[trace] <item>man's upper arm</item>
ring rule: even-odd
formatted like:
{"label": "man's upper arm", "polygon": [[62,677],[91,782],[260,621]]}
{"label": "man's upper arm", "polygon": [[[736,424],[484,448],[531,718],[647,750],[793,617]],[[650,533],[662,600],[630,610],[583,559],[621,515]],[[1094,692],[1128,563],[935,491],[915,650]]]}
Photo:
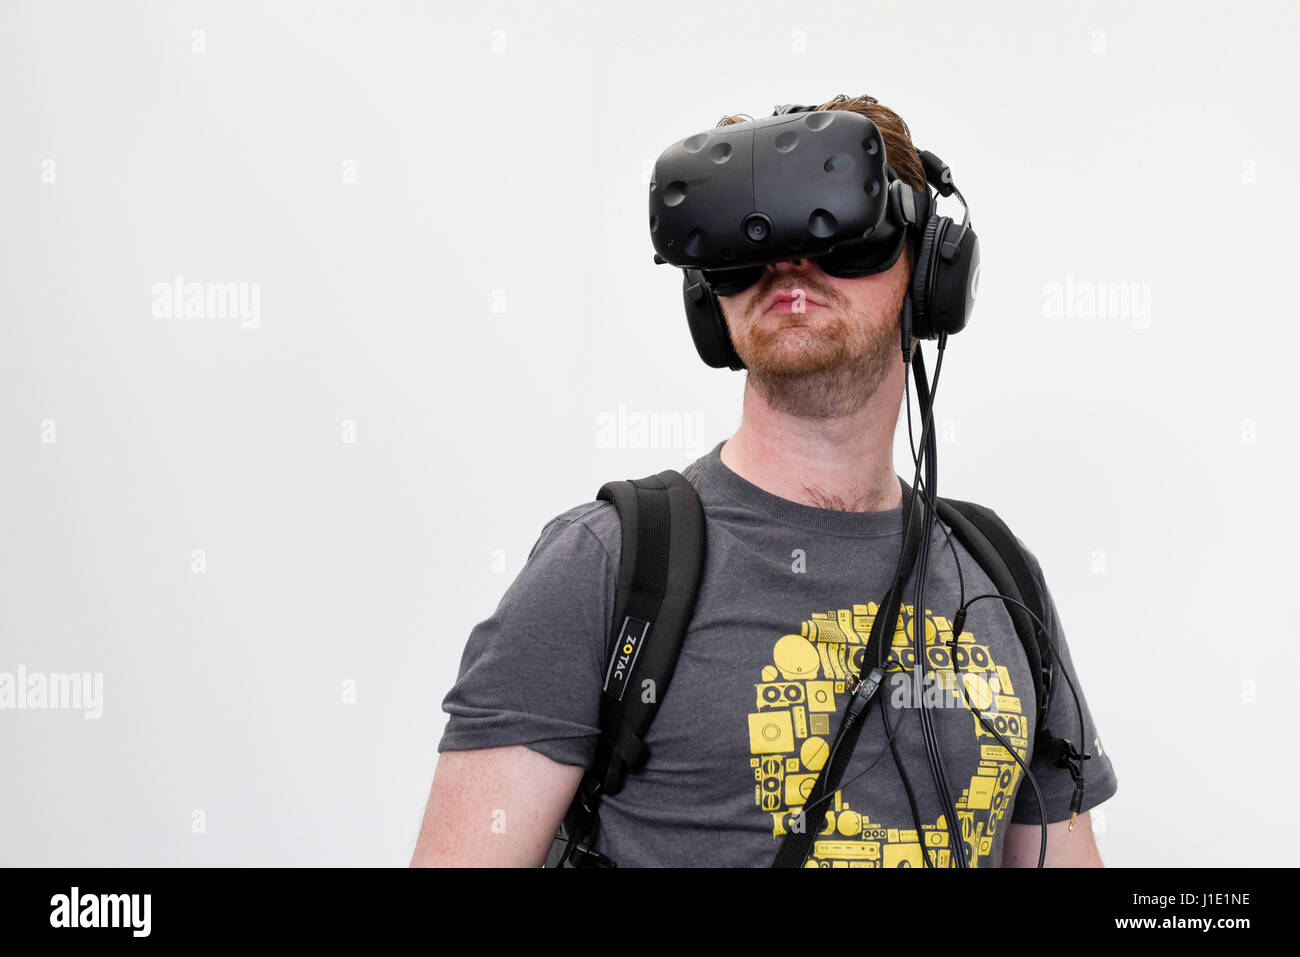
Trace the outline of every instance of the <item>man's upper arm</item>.
{"label": "man's upper arm", "polygon": [[600,731],[600,704],[618,563],[591,525],[617,549],[618,523],[612,506],[604,502],[577,507],[546,526],[516,579],[510,584],[495,611],[472,630],[465,647],[457,680],[442,702],[449,717],[437,749],[440,753],[525,745],[561,764],[584,766],[590,763]]}
{"label": "man's upper arm", "polygon": [[440,755],[411,866],[541,866],[582,777],[583,768],[556,762],[542,754],[520,745],[467,751],[445,751]]}
{"label": "man's upper arm", "polygon": [[[1048,836],[1044,867],[1103,867],[1091,825],[1090,813],[1084,812],[1078,816],[1071,832],[1068,819],[1047,825]],[[1041,826],[1036,825],[1009,823],[1005,832],[1001,863],[1002,867],[1036,867],[1041,847]]]}
{"label": "man's upper arm", "polygon": [[466,644],[457,680],[442,702],[449,718],[438,746],[439,759],[413,864],[540,866],[594,751],[599,728],[605,654],[618,562],[618,523],[611,504],[600,502],[578,506],[548,524],[492,615],[474,627]]}

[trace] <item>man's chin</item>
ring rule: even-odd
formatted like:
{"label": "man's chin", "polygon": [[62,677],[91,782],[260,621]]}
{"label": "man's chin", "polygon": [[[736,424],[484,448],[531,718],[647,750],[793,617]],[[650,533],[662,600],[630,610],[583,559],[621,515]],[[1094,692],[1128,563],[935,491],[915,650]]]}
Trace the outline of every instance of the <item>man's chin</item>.
{"label": "man's chin", "polygon": [[821,374],[834,369],[840,364],[836,362],[816,361],[805,358],[800,360],[783,361],[762,359],[756,362],[747,362],[746,366],[751,372],[773,381],[795,380]]}
{"label": "man's chin", "polygon": [[804,340],[796,341],[783,336],[780,341],[762,344],[741,356],[750,370],[771,379],[789,379],[824,372],[843,364],[847,358],[845,351],[839,344]]}

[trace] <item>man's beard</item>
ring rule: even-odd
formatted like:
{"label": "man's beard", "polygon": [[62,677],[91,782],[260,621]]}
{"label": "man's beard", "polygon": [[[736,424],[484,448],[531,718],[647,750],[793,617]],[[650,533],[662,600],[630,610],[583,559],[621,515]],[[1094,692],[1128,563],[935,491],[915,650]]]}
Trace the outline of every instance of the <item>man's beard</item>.
{"label": "man's beard", "polygon": [[[820,316],[792,335],[789,328],[811,316],[781,316],[781,322],[760,330],[757,322],[746,324],[733,344],[748,369],[748,381],[771,408],[801,418],[819,419],[845,416],[863,408],[877,390],[895,362],[900,361],[897,323],[847,321],[838,305],[826,307],[827,316]],[[897,317],[902,298],[902,292],[889,314]]]}

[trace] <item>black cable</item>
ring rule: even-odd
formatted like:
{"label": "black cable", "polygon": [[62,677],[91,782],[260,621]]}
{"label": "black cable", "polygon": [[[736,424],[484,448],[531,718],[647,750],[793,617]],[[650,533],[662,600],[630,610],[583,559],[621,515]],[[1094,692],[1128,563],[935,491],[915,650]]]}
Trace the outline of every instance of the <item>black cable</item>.
{"label": "black cable", "polygon": [[[905,791],[923,861],[923,867],[934,868],[933,863],[924,841],[924,830],[917,801],[895,740],[896,730],[890,727],[886,705],[882,700],[880,710],[888,744]],[[912,440],[910,394],[911,350],[907,340],[908,333],[905,329],[904,336],[904,377],[905,395],[908,405],[909,445],[914,463],[913,490],[912,501],[914,506],[919,490],[924,487],[921,477],[921,459],[924,454],[924,446],[919,457]],[[882,656],[884,641],[878,649],[878,664],[883,668]],[[886,625],[890,630],[889,643],[892,651],[893,641],[892,632],[895,622]],[[900,658],[899,667],[902,675],[902,663]],[[902,728],[901,719],[897,727]],[[911,516],[909,512],[909,528]]]}
{"label": "black cable", "polygon": [[[893,739],[894,732],[890,731],[889,736],[890,748],[894,758],[896,766],[903,784],[916,831],[918,844],[921,849],[924,867],[935,868],[924,840],[924,830],[922,825],[920,811],[911,784],[904,767],[896,744]],[[880,710],[883,725],[888,729],[887,709],[883,701]],[[897,727],[901,728],[903,723],[901,717]]]}
{"label": "black cable", "polygon": [[[1038,805],[1042,824],[1039,859],[1037,866],[1041,870],[1044,865],[1047,842],[1046,817],[1045,806],[1041,792],[1034,776],[1019,755],[985,718],[982,712],[971,704],[969,694],[963,681],[959,681],[967,706],[975,715],[988,732],[993,735],[1019,765],[1033,788]],[[950,644],[950,652],[955,662],[955,650],[957,635],[953,634]]]}
{"label": "black cable", "polygon": [[[910,390],[906,367],[904,379],[910,453],[914,461],[913,492],[904,529],[903,544],[896,564],[894,580],[896,584],[901,573],[907,538],[915,512],[916,492],[920,492],[924,508],[922,522],[930,521],[929,527],[922,534],[920,565],[913,613],[914,647],[923,682],[925,677],[927,659],[924,646],[925,628],[928,619],[925,614],[924,593],[933,529],[944,524],[939,521],[937,505],[937,467],[935,461],[933,409],[947,336],[943,333],[939,338],[939,356],[933,381],[929,389],[925,389],[923,360],[915,367],[925,415],[922,427],[921,450],[917,450],[912,427]],[[969,867],[965,853],[965,842],[961,836],[955,807],[947,790],[941,755],[928,711],[923,702],[921,718],[937,789],[948,825],[949,834],[960,867]],[[924,833],[914,795],[895,742],[897,729],[890,727],[885,707],[882,703],[881,714],[887,737],[886,741],[892,752],[906,792],[925,866],[933,866],[924,839]],[[828,800],[850,783],[859,779],[878,763],[884,753],[883,749],[867,767],[802,809],[799,814],[806,815],[819,804]],[[959,580],[959,598],[962,609],[970,606],[965,600],[964,575],[955,545],[952,541],[953,528],[948,526],[943,543],[952,553]],[[828,758],[828,763],[832,762],[848,726],[847,722],[840,726]],[[903,354],[905,367],[911,366],[908,323],[904,323]],[[1033,782],[1034,791],[1041,797],[1036,781],[1012,749],[1008,748]],[[878,650],[877,666],[884,671],[883,639]],[[983,725],[988,726],[981,713],[972,708]],[[923,464],[927,465],[925,482],[921,477]],[[969,707],[969,698],[963,682],[963,692]],[[995,730],[989,727],[990,731],[1006,746]],[[849,698],[850,704],[857,693],[856,689]],[[1074,694],[1073,682],[1067,679]],[[978,597],[1001,597],[987,595]]]}
{"label": "black cable", "polygon": [[[886,731],[888,743],[905,790],[917,835],[918,844],[921,849],[924,866],[934,867],[924,840],[924,831],[915,795],[913,790],[895,740],[896,730],[890,727],[886,707],[883,702],[881,706],[882,723]],[[904,376],[905,392],[908,404],[909,446],[912,452],[915,469],[912,486],[913,490],[912,502],[914,507],[917,489],[925,489],[925,484],[921,479],[921,467],[927,451],[934,451],[933,432],[933,406],[931,401],[929,412],[922,426],[922,448],[918,457],[911,431],[911,421],[910,392],[907,373],[909,369],[905,368]],[[903,351],[905,366],[911,367],[911,352],[905,332],[904,336]],[[916,368],[919,388],[924,380],[923,358]],[[878,649],[878,666],[883,669],[883,641]],[[951,812],[945,808],[945,818],[950,821],[955,820],[955,808]],[[926,534],[923,541],[928,549],[930,535]],[[908,525],[905,527],[909,529],[913,511],[909,510]],[[931,514],[932,518],[937,519],[936,511],[932,505]],[[935,382],[937,383],[939,371],[937,364]],[[961,592],[964,597],[964,581]],[[951,837],[953,833],[950,825],[949,832]],[[952,552],[956,558],[955,546]],[[929,444],[925,444],[928,436]],[[892,638],[890,642],[892,649]]]}
{"label": "black cable", "polygon": [[[1033,788],[1039,805],[1041,829],[1039,867],[1043,866],[1047,839],[1046,816],[1040,790],[1034,775],[1019,757],[984,719],[982,714],[972,708],[986,728],[999,739],[1020,765]],[[965,598],[964,579],[960,560],[951,539],[953,528],[948,526],[945,542],[952,552],[959,581],[959,611],[970,607]],[[1019,605],[1027,611],[1051,641],[1052,637],[1042,622],[1032,610],[1008,596],[987,594],[971,600],[971,604],[979,598],[1000,597]],[[1080,738],[1082,743],[1084,728],[1081,710],[1077,693],[1066,669],[1061,667],[1075,700],[1080,726]],[[909,446],[914,462],[917,456],[912,430],[910,393],[907,398]],[[937,512],[936,497],[924,489],[925,498]],[[969,707],[969,699],[963,683],[963,692]],[[952,641],[954,645],[958,636],[954,630]],[[905,392],[907,392],[907,382],[905,378]]]}
{"label": "black cable", "polygon": [[[1047,839],[1047,833],[1045,807],[1036,778],[1016,753],[985,720],[982,713],[970,706],[969,697],[965,688],[965,683],[958,678],[968,705],[975,713],[986,729],[998,739],[1022,768],[1034,791],[1039,806],[1041,831],[1040,842],[1039,868],[1043,868]],[[961,568],[961,563],[955,548],[951,547],[959,579],[959,614],[952,616],[955,627],[951,630],[950,655],[956,673],[956,659],[954,650],[965,617],[964,610],[969,610],[969,605],[980,599],[992,597],[1004,598],[1022,606],[1047,634],[1046,628],[1033,611],[1008,596],[990,593],[976,597],[967,602],[964,593],[964,580]],[[951,537],[953,528],[949,526],[946,541],[952,546]],[[1073,686],[1071,682],[1071,689],[1073,694]]]}
{"label": "black cable", "polygon": [[[947,525],[944,543],[952,552],[959,581],[959,593],[960,599],[964,604],[964,577],[955,547],[952,541],[953,527]],[[912,431],[910,390],[908,380],[905,375],[905,392],[908,418],[907,416],[909,447],[913,461],[916,462],[918,458]],[[936,523],[944,528],[944,523],[937,518],[938,509],[936,497],[930,494],[922,479],[919,486],[925,500],[929,502],[936,516]]]}
{"label": "black cable", "polygon": [[[936,525],[945,526],[937,517],[937,498],[921,477],[921,459],[924,455],[924,448],[918,453],[913,427],[909,376],[905,374],[904,379],[909,445],[909,449],[915,468],[913,489],[921,493],[924,501],[928,503]],[[887,736],[886,742],[892,750],[905,787],[925,866],[933,867],[928,849],[924,842],[924,834],[914,796],[895,743],[897,728],[890,728],[886,711],[882,704],[882,720]],[[987,721],[979,710],[972,707],[963,681],[962,690],[968,706],[988,731],[996,737],[1018,763],[1031,783],[1040,807],[1040,820],[1045,822],[1045,812],[1039,787],[1034,776],[1018,755]],[[964,572],[953,538],[953,526],[946,525],[944,538],[939,548],[947,547],[953,556],[959,587],[959,609],[970,607],[965,597]],[[883,748],[876,758],[864,769],[842,784],[841,788],[859,779],[873,768],[884,755]],[[1040,868],[1045,853],[1046,829],[1044,822],[1040,850]],[[834,793],[824,796],[803,809],[805,814],[820,803],[830,799]],[[937,385],[940,369],[937,363],[934,381]],[[1073,694],[1074,689],[1067,672],[1066,676]],[[951,643],[955,645],[957,635],[954,631]],[[932,417],[933,393],[930,402],[930,416]],[[914,614],[914,639],[917,619]],[[985,595],[980,598],[1003,596]]]}
{"label": "black cable", "polygon": [[[851,778],[843,782],[833,791],[801,807],[800,815],[806,814],[819,804],[829,800],[837,793],[845,787],[859,779],[871,770],[884,757],[886,747],[882,746],[881,750],[870,764]],[[887,736],[886,745],[892,744],[893,739],[893,732]]]}
{"label": "black cable", "polygon": [[[1044,858],[1047,838],[1045,813],[1040,790],[1035,777],[1015,753],[987,723],[979,712],[972,708],[986,728],[998,738],[1021,766],[1030,782],[1038,800],[1040,811],[1041,834],[1039,868]],[[952,553],[959,581],[959,610],[966,609],[977,599],[972,599],[969,604],[965,599],[964,578],[960,560],[952,540],[953,527],[949,526],[944,541]],[[1007,596],[988,594],[977,598],[997,597],[1005,599],[1023,607],[1033,617],[1050,641],[1053,638],[1039,618],[1029,608]],[[1082,714],[1077,693],[1067,670],[1061,667],[1075,700],[1079,718],[1081,742],[1084,732]],[[910,393],[907,398],[909,446],[914,462],[918,458],[912,430]],[[937,496],[923,486],[924,499],[937,514]],[[963,695],[969,700],[963,682]],[[937,382],[939,372],[937,364],[935,378]],[[953,632],[953,642],[956,643],[957,633]],[[905,379],[905,392],[907,392],[907,383]]]}
{"label": "black cable", "polygon": [[[957,677],[968,707],[974,712],[981,723],[1008,751],[1023,770],[1034,791],[1039,808],[1041,830],[1038,869],[1044,866],[1047,838],[1045,805],[1036,778],[1024,762],[1001,736],[985,719],[982,713],[971,705],[964,681]],[[1009,597],[990,593],[973,598],[969,604],[965,599],[964,582],[960,559],[951,538],[954,527],[949,525],[945,540],[951,549],[959,580],[959,611],[962,615],[962,621],[955,613],[953,620],[955,627],[951,629],[950,658],[956,675],[956,660],[955,649],[964,619],[964,610],[969,610],[969,605],[982,598],[999,597],[1020,605],[1032,616],[1047,635],[1047,630],[1036,614],[1022,604]],[[1073,694],[1073,683],[1069,682]]]}
{"label": "black cable", "polygon": [[1062,672],[1070,689],[1075,703],[1079,726],[1080,747],[1085,746],[1085,728],[1080,699],[1073,682],[1061,656],[1053,633],[1049,631],[1036,613],[1021,602],[1007,596],[995,593],[988,593],[971,599],[963,604],[959,612],[965,611],[978,600],[989,598],[997,598],[1016,605],[1025,610],[1034,620],[1049,640],[1056,662],[1060,664]]}
{"label": "black cable", "polygon": [[[967,706],[988,732],[996,738],[1022,769],[1034,792],[1039,809],[1041,827],[1040,850],[1037,867],[1041,869],[1044,865],[1047,840],[1045,804],[1036,778],[1015,750],[988,722],[983,713],[972,705],[964,682],[957,676]],[[959,609],[967,608],[977,600],[988,598],[1003,598],[1025,609],[1048,634],[1045,626],[1032,610],[1008,596],[990,593],[973,598],[969,603],[965,600],[964,581],[960,559],[952,539],[953,527],[948,525],[943,543],[952,553],[959,580]],[[925,867],[933,867],[919,824],[919,814],[910,785],[904,781],[914,822],[918,829],[918,842],[921,847]],[[875,767],[884,755],[883,746],[879,754],[862,770],[841,784],[841,789],[858,780]],[[887,734],[886,745],[895,748],[894,739],[901,724],[890,730],[885,709],[882,704],[881,715]],[[833,796],[833,792],[804,807],[800,813],[806,813]],[[950,654],[954,662],[958,633],[954,631],[949,644]],[[1063,670],[1073,695],[1074,687],[1067,672]],[[900,766],[900,774],[905,775]]]}
{"label": "black cable", "polygon": [[[947,781],[940,744],[931,709],[923,697],[918,714],[927,748],[927,755],[940,808],[944,816],[952,850],[958,870],[969,867],[958,816]],[[924,688],[928,669],[928,655],[926,649],[926,628],[928,621],[924,598],[934,526],[937,516],[936,502],[923,498],[926,509],[912,616],[913,640],[917,662],[913,672],[919,671],[921,688]],[[938,359],[932,386],[925,382],[923,357],[917,361],[913,370],[917,375],[918,396],[925,418],[922,431],[921,459],[926,463],[927,493],[937,501],[937,454],[933,426],[933,409],[943,361],[947,335],[942,332],[938,338]]]}
{"label": "black cable", "polygon": [[[908,419],[909,447],[914,462],[913,493],[913,504],[917,490],[922,492],[923,499],[928,500],[930,505],[929,512],[932,523],[937,522],[937,507],[934,503],[934,498],[921,477],[922,463],[926,453],[934,451],[933,424],[933,391],[927,415],[922,427],[922,445],[919,456],[912,429],[910,386],[908,372],[911,365],[911,350],[905,322],[903,352],[905,365],[904,380]],[[881,706],[882,723],[885,729],[889,746],[906,793],[925,867],[934,867],[924,839],[925,833],[914,793],[895,740],[896,730],[890,727],[886,708],[883,702]],[[944,540],[957,560],[957,553],[951,539],[952,529],[949,528]],[[916,368],[918,375],[918,389],[924,378],[923,358]],[[958,560],[958,569],[960,594],[964,599],[964,580]],[[955,821],[955,808],[945,809],[945,818],[949,821]],[[942,361],[942,351],[934,378],[936,389]],[[883,642],[878,651],[878,665],[883,668]],[[930,535],[926,534],[923,547],[928,551]],[[950,838],[954,836],[953,826],[949,825]],[[940,341],[941,350],[946,338],[945,334]],[[912,514],[909,510],[908,529]],[[860,772],[852,781],[866,772]],[[914,613],[914,638],[916,617]],[[924,652],[919,657],[924,662]],[[925,443],[928,436],[929,444]]]}
{"label": "black cable", "polygon": [[[923,426],[923,445],[918,453],[912,423],[910,385],[909,378],[905,372],[904,379],[909,448],[915,466],[913,486],[914,493],[919,491],[937,525],[944,525],[937,517],[937,497],[929,486],[921,479],[922,461],[927,450],[924,444],[926,432],[933,416],[933,398],[932,394],[926,422]],[[958,576],[959,592],[959,612],[966,610],[976,601],[986,598],[999,598],[1017,605],[1030,614],[1052,644],[1053,651],[1060,661],[1059,649],[1052,634],[1037,615],[1021,602],[1006,596],[991,593],[974,597],[968,602],[965,597],[964,576],[960,559],[952,539],[954,528],[948,525],[941,548],[946,545],[952,554]],[[1008,751],[1021,767],[1030,782],[1039,805],[1042,833],[1040,844],[1039,867],[1043,866],[1047,836],[1045,808],[1036,778],[1014,750],[988,723],[981,712],[972,707],[963,681],[962,690],[968,707],[974,712],[981,723]],[[885,708],[882,704],[882,720],[887,732],[887,743],[893,752],[908,798],[926,866],[933,866],[923,840],[923,832],[913,794],[895,744],[896,729],[890,728]],[[1075,702],[1082,744],[1085,730],[1079,696],[1068,670],[1062,665],[1062,670]],[[885,752],[881,753],[864,769],[840,787],[859,779],[876,765]],[[833,792],[804,808],[805,811],[832,796]],[[941,352],[934,379],[936,389],[942,358]],[[905,364],[910,365],[907,345],[905,338],[904,348]],[[955,646],[958,634],[955,630],[952,634],[952,642]],[[910,510],[905,530],[909,529],[912,515]],[[917,618],[914,613],[914,639]]]}
{"label": "black cable", "polygon": [[[886,704],[882,701],[881,708],[882,724],[886,730],[888,743],[904,788],[925,867],[934,867],[924,840],[925,833],[917,801],[895,740],[896,731],[890,728]],[[933,417],[931,413],[923,422],[920,455],[913,455],[914,465],[912,507],[909,511],[907,529],[909,530],[918,495],[917,490],[922,487],[921,474],[927,451],[933,448]],[[915,372],[918,376],[918,383],[924,381],[923,355],[917,357],[917,364],[913,366],[910,339],[910,322],[905,320],[903,337],[904,373],[905,394],[908,399],[909,433],[910,439],[910,391],[908,387],[908,372]],[[928,545],[930,528],[922,528],[922,549]],[[878,666],[883,669],[884,640],[878,649]],[[905,319],[910,320],[910,296],[905,302]],[[892,651],[892,632],[895,622],[887,622],[890,635],[889,642]],[[900,586],[905,586],[905,582],[899,582]]]}
{"label": "black cable", "polygon": [[[905,503],[908,507],[901,546],[891,581],[891,586],[877,614],[887,614],[893,609],[895,593],[902,593],[906,581],[900,581],[908,538],[916,511],[917,495],[915,491],[920,478],[920,463],[918,461],[912,484],[913,493]],[[852,722],[848,719],[852,706],[863,686],[857,683],[852,689],[845,706],[844,715],[835,735],[826,765],[833,765],[834,757]],[[910,347],[910,328],[911,302],[910,294],[904,297],[903,315],[901,320],[902,334],[902,354],[905,367],[904,376],[906,384],[907,371],[911,364]],[[888,622],[882,629],[882,638],[878,647],[877,668],[884,672],[884,660],[883,649],[887,640],[892,648],[892,629],[895,622]],[[909,783],[890,736],[890,740],[897,764],[911,803],[915,806]],[[818,800],[824,799],[839,790],[841,786],[837,784]],[[922,832],[918,816],[914,821],[920,839]],[[891,629],[888,638],[884,633],[883,628]],[[926,433],[923,427],[923,442]],[[863,717],[859,713],[857,721]]]}
{"label": "black cable", "polygon": [[[880,723],[884,726],[887,739],[896,767],[907,797],[907,806],[911,812],[911,822],[917,830],[917,843],[920,847],[920,856],[925,867],[934,867],[926,843],[926,830],[920,821],[920,810],[917,804],[917,796],[911,788],[911,782],[894,738],[897,731],[889,726],[888,708],[882,700],[880,706]],[[907,402],[907,445],[911,451],[911,459],[915,465],[913,476],[913,501],[917,500],[918,490],[924,489],[924,483],[920,477],[920,465],[925,454],[924,437],[926,430],[922,422],[922,448],[919,456],[911,435],[911,393],[908,374],[911,370],[910,351],[905,345],[904,352],[906,367],[902,376],[902,384]],[[898,664],[898,672],[903,675],[901,658]],[[893,650],[893,638],[892,634],[888,644]],[[897,726],[902,728],[902,719]],[[894,628],[892,622],[889,627]]]}

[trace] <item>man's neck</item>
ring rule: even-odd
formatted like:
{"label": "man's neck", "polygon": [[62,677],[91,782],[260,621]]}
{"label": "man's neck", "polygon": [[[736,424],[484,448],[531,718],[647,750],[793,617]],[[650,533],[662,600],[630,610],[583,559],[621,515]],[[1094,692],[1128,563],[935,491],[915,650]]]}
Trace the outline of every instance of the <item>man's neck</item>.
{"label": "man's neck", "polygon": [[903,507],[903,495],[893,465],[893,436],[901,403],[902,383],[900,374],[890,375],[860,409],[841,416],[826,418],[801,418],[771,407],[749,383],[745,386],[741,426],[721,447],[721,462],[742,478],[777,497],[809,506],[844,511],[877,511]]}

